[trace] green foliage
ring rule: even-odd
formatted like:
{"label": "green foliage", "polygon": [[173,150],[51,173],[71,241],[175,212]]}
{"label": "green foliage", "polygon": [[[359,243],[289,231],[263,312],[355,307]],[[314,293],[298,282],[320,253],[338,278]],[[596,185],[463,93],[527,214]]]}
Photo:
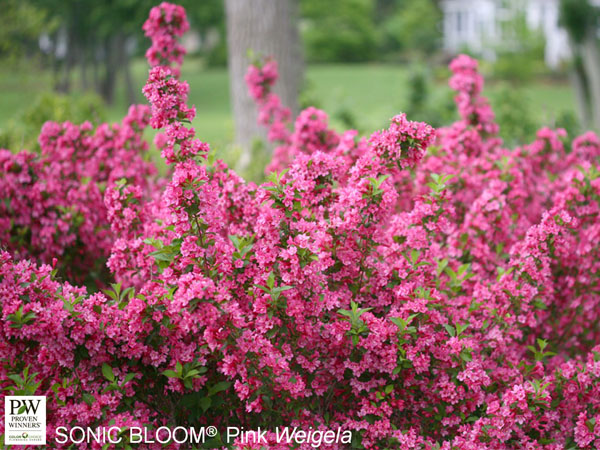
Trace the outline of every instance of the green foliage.
{"label": "green foliage", "polygon": [[373,4],[372,0],[331,0],[327,2],[320,0],[301,0],[301,13],[303,20],[301,30],[306,49],[306,53],[308,61],[351,62],[374,60],[377,41]]}
{"label": "green foliage", "polygon": [[432,189],[432,194],[437,196],[448,187],[447,183],[454,178],[454,174],[447,175],[432,173],[431,176],[432,181],[426,184]]}
{"label": "green foliage", "polygon": [[536,131],[545,125],[554,128],[564,128],[567,132],[568,139],[572,139],[581,133],[581,126],[574,112],[564,109],[555,113],[551,116],[543,118],[535,114],[535,110],[531,100],[530,90],[526,91],[522,88],[518,88],[507,83],[503,83],[495,87],[490,99],[500,130],[499,134],[506,146],[517,146],[532,142],[536,136]]}
{"label": "green foliage", "polygon": [[453,98],[454,94],[449,90],[438,91],[438,95],[432,95],[434,88],[430,71],[421,65],[416,65],[411,68],[408,83],[408,102],[405,110],[408,116],[413,120],[423,121],[430,124],[435,127],[447,125],[456,119],[456,110]]}
{"label": "green foliage", "polygon": [[590,29],[597,26],[597,22],[600,12],[599,8],[592,5],[589,0],[560,0],[559,18],[559,22],[569,33],[575,42],[581,43],[585,38]]}
{"label": "green foliage", "polygon": [[309,61],[348,62],[397,59],[397,54],[428,56],[438,49],[441,41],[441,30],[439,26],[441,19],[441,12],[434,0],[421,0],[417,1],[407,0],[332,0],[325,2],[318,0],[301,0],[301,28],[306,48],[306,53]]}
{"label": "green foliage", "polygon": [[546,71],[544,56],[545,46],[545,39],[542,30],[533,30],[528,26],[524,12],[519,12],[512,20],[501,23],[501,31],[503,36],[502,43],[496,47],[496,61],[493,66],[493,75],[499,79],[522,83],[530,81],[537,75]]}
{"label": "green foliage", "polygon": [[221,38],[217,44],[217,45],[210,49],[208,49],[202,52],[204,56],[205,60],[207,66],[212,67],[226,67],[228,55],[226,41],[224,37],[225,35],[224,30],[221,35]]}
{"label": "green foliage", "polygon": [[[121,283],[115,284],[114,282],[111,286],[112,290],[105,290],[104,293],[107,297],[111,298],[115,303],[117,303],[120,309],[123,309],[134,296],[134,290],[131,286],[123,290],[121,288]],[[72,307],[69,309],[72,310]]]}
{"label": "green foliage", "polygon": [[573,111],[563,110],[557,114],[555,125],[558,128],[563,128],[566,130],[568,139],[572,140],[575,137],[582,133],[582,127],[576,115]]}
{"label": "green foliage", "polygon": [[[286,291],[295,288],[292,286],[283,285],[275,287],[275,276],[272,271],[268,277],[266,281],[266,286],[262,285],[254,285],[257,289],[261,290],[270,295],[272,301],[272,305],[279,308],[285,309],[287,305],[286,304],[285,299],[280,300],[281,294]],[[271,310],[267,313],[272,317],[272,312]]]}
{"label": "green foliage", "polygon": [[525,143],[530,142],[534,139],[537,130],[541,124],[536,121],[526,94],[521,89],[517,89],[507,84],[502,84],[494,91],[491,101],[496,116],[496,120],[500,128],[500,135],[506,144],[510,146],[521,145]]}
{"label": "green foliage", "polygon": [[64,122],[68,120],[74,123],[81,123],[88,120],[94,123],[99,123],[105,120],[105,109],[102,100],[94,94],[72,95],[65,95],[47,92],[41,95],[33,104],[13,119],[4,127],[0,129],[0,148],[6,148],[15,151],[26,149],[32,151],[39,149],[37,138],[41,128],[46,121]]}
{"label": "green foliage", "polygon": [[405,53],[426,56],[438,49],[441,41],[441,29],[439,25],[442,19],[441,11],[433,0],[397,0],[389,16],[384,18],[382,22],[382,49],[386,52],[396,52],[401,51]]}
{"label": "green foliage", "polygon": [[30,366],[29,365],[24,368],[20,374],[11,374],[6,377],[14,383],[2,389],[12,395],[35,395],[37,390],[41,383],[34,380],[39,373],[29,373]]}
{"label": "green foliage", "polygon": [[[242,149],[238,146],[230,145],[224,155],[223,160],[227,163],[229,167],[235,168],[236,172],[247,181],[252,181],[259,184],[265,181],[265,169],[271,158],[271,151],[263,140],[257,138],[253,140],[250,152],[250,156],[248,164],[244,167],[239,167],[239,162],[242,156]],[[210,152],[209,157],[215,158],[217,154]],[[222,156],[224,152],[217,150]]]}
{"label": "green foliage", "polygon": [[[175,370],[165,370],[161,374],[169,378],[176,378],[182,380],[186,388],[191,389],[192,387],[193,380],[202,376],[202,374],[206,373],[208,369],[195,363],[188,363],[182,364],[178,361],[176,363]],[[224,382],[218,386],[213,388],[214,393],[227,389],[230,383]]]}
{"label": "green foliage", "polygon": [[[213,67],[223,67],[227,65],[227,52],[226,31],[224,5],[224,0],[183,0],[175,3],[180,4],[185,7],[191,27],[200,34],[203,44],[200,50],[200,55],[204,57],[204,60],[207,65]],[[216,38],[216,42],[212,41]]]}
{"label": "green foliage", "polygon": [[0,58],[5,62],[14,63],[28,52],[37,48],[39,35],[45,31],[51,31],[56,28],[56,23],[48,19],[46,10],[37,6],[26,0],[3,0],[0,5],[2,11],[0,14]]}
{"label": "green foliage", "polygon": [[542,361],[544,358],[555,355],[557,353],[549,351],[547,352],[544,351],[548,344],[546,340],[537,338],[539,339],[536,340],[537,346],[529,345],[527,347],[532,353],[534,357],[535,361]]}
{"label": "green foliage", "polygon": [[359,318],[366,312],[370,311],[373,308],[358,308],[358,304],[351,300],[351,310],[338,309],[338,314],[344,316],[346,320],[350,322],[351,328],[348,332],[348,335],[351,336],[352,341],[355,346],[357,345],[361,336],[367,336],[369,331],[367,326],[364,321]]}
{"label": "green foliage", "polygon": [[23,306],[22,304],[15,313],[7,315],[7,319],[10,324],[10,328],[16,328],[20,329],[25,325],[31,324],[35,320],[36,316],[35,311],[29,311],[24,314],[23,311]]}

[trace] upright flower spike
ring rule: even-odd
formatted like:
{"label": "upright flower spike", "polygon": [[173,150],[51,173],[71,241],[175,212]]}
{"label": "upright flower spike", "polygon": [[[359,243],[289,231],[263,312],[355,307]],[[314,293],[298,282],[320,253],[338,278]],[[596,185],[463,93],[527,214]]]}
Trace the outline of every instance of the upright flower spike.
{"label": "upright flower spike", "polygon": [[291,111],[281,103],[279,96],[273,92],[273,88],[278,78],[278,70],[276,61],[268,59],[262,63],[257,62],[250,65],[246,74],[245,79],[250,95],[256,102],[258,109],[258,123],[266,127],[269,141],[277,144],[271,162],[266,169],[266,173],[283,170],[291,164],[296,156],[300,154],[311,154],[317,151],[326,152],[334,152],[340,143],[342,137],[329,127],[327,114],[323,111],[313,107],[309,107],[300,112],[293,125],[293,130],[290,130],[291,122]]}
{"label": "upright flower spike", "polygon": [[175,76],[179,76],[180,70],[186,50],[178,40],[189,28],[185,10],[182,6],[173,4],[167,2],[163,2],[158,6],[152,8],[148,18],[144,24],[143,28],[145,35],[151,39],[151,45],[146,52],[146,57],[151,67],[160,66],[170,66],[173,64],[172,72]]}
{"label": "upright flower spike", "polygon": [[481,96],[484,83],[483,77],[478,71],[478,62],[472,58],[466,55],[459,55],[450,63],[449,67],[453,74],[449,82],[450,87],[457,92],[456,101],[461,118],[467,123],[474,126],[480,127],[482,131],[490,135],[497,134],[498,128],[494,121],[494,114],[486,98]]}
{"label": "upright flower spike", "polygon": [[[158,134],[155,142],[161,150],[161,155],[168,164],[198,156],[205,157],[209,150],[209,145],[195,138],[195,130],[183,124],[190,124],[196,115],[195,107],[187,107],[187,98],[189,91],[189,83],[178,80],[185,50],[177,39],[188,30],[189,26],[184,9],[180,6],[164,2],[157,7],[152,8],[150,15],[144,26],[145,34],[152,39],[152,45],[146,53],[147,58],[151,68],[148,80],[143,89],[144,94],[150,103],[152,111],[151,126],[156,129],[165,129],[162,133]],[[171,67],[171,63],[175,63],[175,67]]]}

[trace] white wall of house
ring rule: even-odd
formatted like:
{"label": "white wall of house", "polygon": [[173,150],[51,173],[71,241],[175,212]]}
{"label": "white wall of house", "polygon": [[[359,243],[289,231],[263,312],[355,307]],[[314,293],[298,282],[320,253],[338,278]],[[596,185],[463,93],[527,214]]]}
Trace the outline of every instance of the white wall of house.
{"label": "white wall of house", "polygon": [[[494,48],[502,41],[499,23],[504,20],[509,20],[520,8],[525,14],[527,23],[531,29],[541,29],[546,39],[545,54],[545,60],[548,67],[557,68],[561,62],[569,58],[570,52],[567,33],[559,25],[559,0],[513,0],[508,2],[500,0],[442,0],[441,4],[444,20],[443,26],[444,46],[445,50],[451,53],[459,52],[466,47],[473,51],[478,53],[484,58],[493,60],[495,56]],[[600,0],[591,0],[595,4],[600,5]]]}
{"label": "white wall of house", "polygon": [[444,21],[443,26],[444,48],[450,52],[458,52],[466,47],[489,58],[493,58],[493,52],[490,52],[490,46],[486,44],[497,39],[496,5],[494,0],[469,1],[465,0],[444,0],[442,6]]}
{"label": "white wall of house", "polygon": [[541,29],[546,39],[545,54],[545,60],[548,66],[554,68],[558,67],[560,63],[570,57],[570,52],[568,36],[565,30],[559,27],[559,0],[529,0],[526,9],[526,17],[528,25],[533,29]]}

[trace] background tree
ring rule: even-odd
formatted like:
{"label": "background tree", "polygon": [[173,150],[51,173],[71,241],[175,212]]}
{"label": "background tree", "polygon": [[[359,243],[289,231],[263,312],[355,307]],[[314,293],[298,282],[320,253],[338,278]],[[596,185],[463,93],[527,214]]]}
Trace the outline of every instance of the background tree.
{"label": "background tree", "polygon": [[225,0],[227,27],[228,59],[231,97],[235,128],[235,142],[242,147],[243,151],[239,164],[242,169],[249,163],[251,146],[255,138],[265,134],[257,124],[257,115],[255,105],[248,93],[244,79],[250,60],[248,56],[249,50],[259,55],[275,57],[279,65],[280,79],[275,90],[279,94],[283,104],[291,108],[293,115],[298,111],[298,94],[303,78],[303,62],[297,26],[297,0]]}
{"label": "background tree", "polygon": [[546,42],[542,29],[533,29],[527,23],[525,6],[515,2],[513,4],[514,15],[508,20],[504,20],[499,24],[502,40],[492,47],[496,57],[493,66],[494,76],[499,79],[516,83],[531,82],[535,76],[541,74],[546,70],[545,55]]}
{"label": "background tree", "polygon": [[[10,22],[10,27],[0,27],[0,53],[2,46],[2,35],[8,35],[12,48],[17,41],[14,36],[16,31],[22,35],[33,27],[36,31],[34,44],[44,30],[48,39],[47,50],[52,60],[56,91],[68,92],[77,87],[83,90],[94,90],[108,103],[114,102],[118,79],[123,80],[128,103],[140,101],[140,85],[136,84],[132,76],[130,63],[133,56],[147,46],[141,28],[150,8],[156,4],[156,0],[105,0],[97,2],[86,0],[7,0],[11,15],[2,15],[1,23]],[[212,28],[223,28],[224,17],[222,0],[204,0],[200,2],[192,0],[179,0],[180,4],[188,9],[191,23],[203,39],[207,36],[202,33]],[[36,24],[45,18],[55,25],[50,29],[40,29]],[[11,17],[25,17],[28,27],[16,26],[24,20],[15,20]],[[78,86],[74,82],[74,73],[79,69]],[[34,15],[34,11],[39,11],[40,18]]]}
{"label": "background tree", "polygon": [[442,36],[441,27],[442,13],[437,3],[433,0],[422,0],[418,1],[408,0],[379,0],[377,10],[377,18],[382,30],[381,43],[381,52],[392,56],[402,52],[405,56],[421,58],[431,56],[440,46]]}
{"label": "background tree", "polygon": [[563,27],[567,30],[573,54],[573,64],[571,77],[577,100],[580,118],[584,128],[594,127],[596,130],[600,130],[600,50],[598,42],[598,19],[600,15],[600,10],[587,0],[561,0],[560,7],[560,20]]}
{"label": "background tree", "polygon": [[38,40],[41,33],[45,30],[52,30],[56,24],[52,21],[49,21],[46,9],[36,7],[27,1],[15,0],[4,0],[1,4],[2,12],[0,15],[0,58],[5,62],[15,63],[20,61],[24,57],[38,50]]}
{"label": "background tree", "polygon": [[374,4],[372,0],[329,0],[326,4],[321,0],[301,0],[302,35],[308,60],[316,62],[359,62],[377,59],[377,38],[376,25],[374,21]]}
{"label": "background tree", "polygon": [[55,88],[60,92],[68,92],[74,88],[74,72],[79,69],[79,88],[86,90],[92,89],[102,96],[107,103],[113,103],[118,76],[122,76],[125,84],[128,101],[132,103],[139,100],[138,89],[132,79],[129,62],[141,34],[139,30],[148,11],[154,2],[150,0],[107,0],[100,2],[92,2],[84,0],[24,0],[37,7],[45,9],[58,25],[53,33],[49,34],[48,51],[53,59],[53,65],[55,77]]}

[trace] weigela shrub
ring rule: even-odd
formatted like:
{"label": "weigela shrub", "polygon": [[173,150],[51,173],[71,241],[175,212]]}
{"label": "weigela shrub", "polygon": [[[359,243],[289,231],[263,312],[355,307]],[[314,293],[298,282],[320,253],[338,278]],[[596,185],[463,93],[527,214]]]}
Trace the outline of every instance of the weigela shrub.
{"label": "weigela shrub", "polygon": [[148,106],[132,106],[121,124],[103,124],[95,128],[88,122],[81,124],[46,122],[39,136],[40,154],[24,151],[14,154],[7,150],[0,150],[0,244],[19,258],[29,258],[48,263],[58,257],[60,273],[77,282],[101,283],[107,280],[106,261],[113,242],[103,197],[106,188],[121,180],[129,180],[149,195],[153,191],[155,168],[145,157],[148,147],[141,135],[151,119]]}
{"label": "weigela shrub", "polygon": [[[0,380],[8,392],[48,395],[50,442],[57,426],[218,426],[266,427],[289,426],[353,431],[352,448],[403,448],[428,449],[597,448],[600,444],[599,261],[600,141],[592,132],[574,140],[572,148],[565,148],[562,130],[541,129],[535,142],[522,148],[504,149],[491,109],[482,94],[483,84],[476,61],[462,55],[450,65],[461,120],[438,131],[399,114],[387,128],[362,139],[352,130],[340,133],[328,127],[326,114],[311,107],[299,115],[292,129],[290,114],[270,90],[278,75],[274,61],[249,68],[247,82],[260,110],[259,119],[278,146],[271,167],[283,168],[259,186],[245,182],[221,162],[211,162],[208,145],[196,139],[189,125],[195,110],[187,105],[188,86],[177,77],[182,51],[174,40],[188,27],[183,9],[164,3],[153,9],[144,28],[153,40],[150,75],[144,91],[151,105],[151,126],[161,130],[157,142],[172,171],[159,199],[145,194],[144,177],[125,176],[126,182],[107,183],[104,197],[113,247],[107,264],[120,284],[103,293],[86,294],[85,290],[57,280],[52,267],[22,259],[22,247],[0,254],[0,293],[2,317]],[[19,168],[35,158],[21,154]],[[291,448],[286,444],[272,442],[268,448]],[[24,213],[14,209],[6,213],[12,219]],[[265,448],[237,442],[236,448]],[[212,445],[225,447],[218,436]]]}

